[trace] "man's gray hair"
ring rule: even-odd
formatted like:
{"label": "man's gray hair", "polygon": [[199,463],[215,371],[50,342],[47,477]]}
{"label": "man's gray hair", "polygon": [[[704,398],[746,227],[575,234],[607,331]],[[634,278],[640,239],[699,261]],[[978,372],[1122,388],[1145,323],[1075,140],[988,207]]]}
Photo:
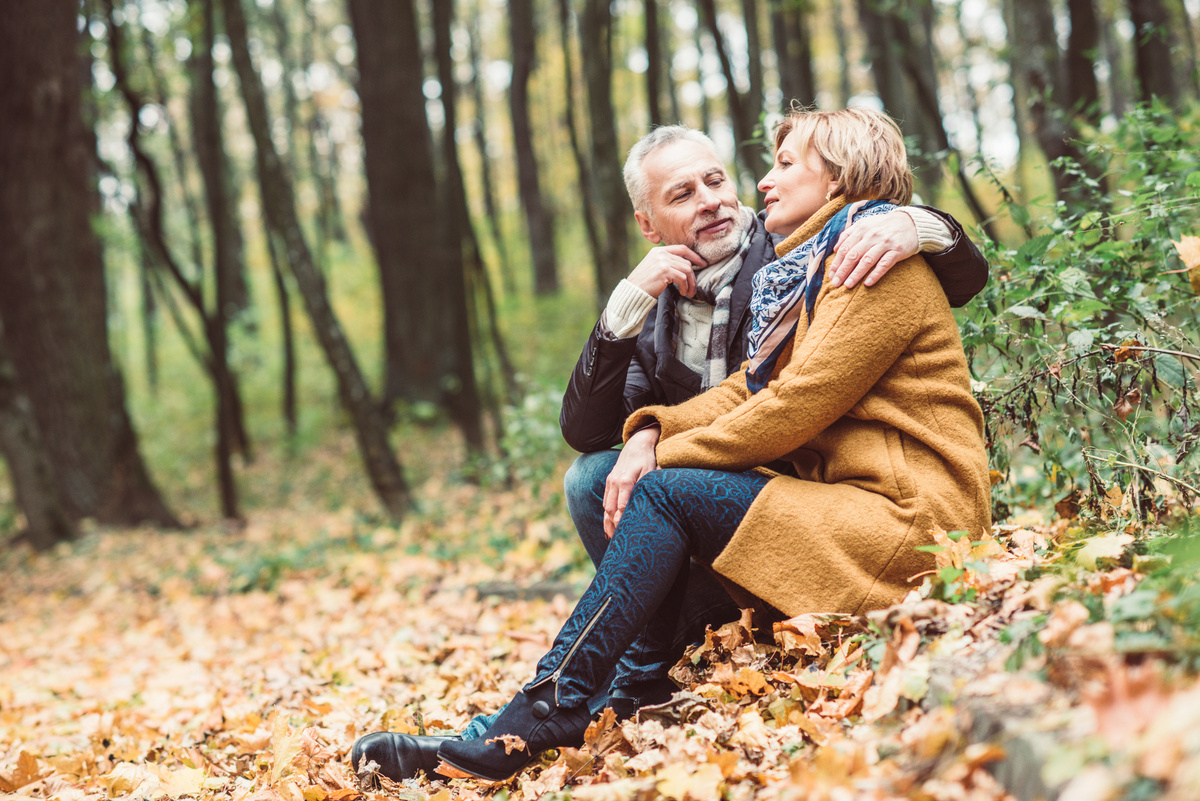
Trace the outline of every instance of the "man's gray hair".
{"label": "man's gray hair", "polygon": [[655,127],[631,148],[623,169],[623,175],[627,191],[635,211],[647,211],[650,191],[642,165],[645,158],[657,148],[674,142],[683,140],[695,142],[709,148],[720,160],[720,156],[713,141],[703,132],[683,125],[672,125]]}

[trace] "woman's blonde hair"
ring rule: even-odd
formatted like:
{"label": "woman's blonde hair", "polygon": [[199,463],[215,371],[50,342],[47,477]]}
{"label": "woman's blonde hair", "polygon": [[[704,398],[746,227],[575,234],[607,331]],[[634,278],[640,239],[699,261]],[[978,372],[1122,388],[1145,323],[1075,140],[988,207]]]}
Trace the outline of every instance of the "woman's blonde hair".
{"label": "woman's blonde hair", "polygon": [[801,156],[811,147],[821,158],[829,174],[838,184],[830,197],[845,196],[850,200],[885,199],[904,206],[912,201],[913,182],[902,134],[897,124],[885,113],[858,107],[826,112],[793,108],[775,130],[774,141],[776,151],[789,133],[796,132]]}

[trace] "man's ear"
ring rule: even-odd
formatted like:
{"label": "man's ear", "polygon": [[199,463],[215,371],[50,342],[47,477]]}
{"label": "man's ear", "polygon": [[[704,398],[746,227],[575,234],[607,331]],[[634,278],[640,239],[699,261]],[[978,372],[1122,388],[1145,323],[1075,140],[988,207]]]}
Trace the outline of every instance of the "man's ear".
{"label": "man's ear", "polygon": [[657,231],[649,215],[641,211],[635,211],[635,217],[644,238],[653,244],[658,244],[663,240]]}

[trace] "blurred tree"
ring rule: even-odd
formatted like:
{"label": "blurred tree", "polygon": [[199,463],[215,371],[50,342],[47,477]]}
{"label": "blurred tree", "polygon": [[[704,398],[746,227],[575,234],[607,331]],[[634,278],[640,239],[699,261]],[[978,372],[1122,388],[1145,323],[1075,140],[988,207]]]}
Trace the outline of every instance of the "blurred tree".
{"label": "blurred tree", "polygon": [[[744,92],[738,89],[733,62],[720,26],[715,0],[698,0],[704,20],[712,39],[725,81],[725,97],[736,142],[739,175],[748,180],[756,180],[765,170],[764,152],[760,138],[756,135],[763,110],[764,99],[761,44],[758,29],[758,0],[742,0],[743,16],[747,45],[747,61],[745,65],[748,76],[748,89]],[[747,182],[739,178],[739,183]]]}
{"label": "blurred tree", "polygon": [[591,168],[595,189],[595,198],[601,222],[600,248],[595,253],[597,303],[602,305],[618,282],[630,272],[628,226],[632,215],[622,176],[623,159],[618,143],[612,94],[612,5],[606,0],[585,0],[583,13],[579,21],[579,36],[582,68],[586,90],[592,158]]}
{"label": "blurred tree", "polygon": [[501,217],[497,201],[487,134],[487,105],[485,101],[484,88],[486,79],[484,75],[480,47],[479,13],[477,9],[471,18],[468,52],[472,78],[470,88],[474,108],[471,127],[476,147],[480,157],[479,169],[485,216],[498,257],[499,269],[504,288],[510,295],[516,292],[514,269],[509,257],[505,238],[501,225]]}
{"label": "blurred tree", "polygon": [[646,79],[647,103],[651,127],[662,125],[664,119],[662,95],[663,81],[662,33],[659,23],[659,6],[657,0],[644,0],[644,43],[647,63]]}
{"label": "blurred tree", "polygon": [[[450,415],[463,432],[469,451],[480,454],[483,447],[481,399],[474,369],[474,340],[491,345],[499,355],[504,375],[503,389],[514,387],[514,379],[495,316],[490,283],[470,215],[458,152],[457,86],[452,49],[452,30],[454,22],[454,0],[433,4],[434,49],[443,115],[439,156],[441,171],[438,201],[442,220],[443,254],[437,272],[444,285],[446,329],[449,338],[444,347],[451,352],[450,374],[458,380],[456,391],[445,393],[445,401]],[[466,273],[471,275],[475,298],[468,298]],[[482,299],[482,314],[476,312],[478,305],[469,301],[476,298]],[[492,408],[493,415],[498,419],[498,409]]]}
{"label": "blurred tree", "polygon": [[[209,194],[209,212],[213,228],[215,301],[210,308],[206,301],[201,279],[203,264],[194,264],[189,274],[183,270],[171,248],[165,223],[164,192],[158,166],[142,144],[140,119],[146,102],[132,84],[128,68],[124,25],[117,20],[114,0],[103,0],[107,23],[110,63],[117,87],[129,107],[130,115],[127,143],[136,163],[135,198],[129,210],[155,264],[165,268],[199,317],[208,351],[199,358],[213,384],[215,403],[215,459],[222,513],[228,519],[240,518],[232,459],[234,451],[248,454],[249,450],[236,376],[231,371],[228,358],[228,326],[230,318],[237,308],[232,291],[241,273],[239,258],[237,267],[222,263],[222,246],[228,243],[228,232],[220,230],[229,220],[224,187],[219,187],[216,209]],[[220,140],[219,122],[214,114],[208,121],[215,130],[217,146]],[[214,131],[201,129],[196,132],[197,141],[214,136]]]}
{"label": "blurred tree", "polygon": [[[12,0],[0,18],[0,73],[6,77],[0,88],[0,208],[0,318],[6,324],[0,340],[10,359],[16,387],[27,399],[63,504],[70,519],[93,517],[104,523],[179,526],[147,474],[126,408],[123,381],[111,358],[107,330],[108,310],[101,247],[90,222],[99,209],[94,180],[96,172],[95,139],[83,121],[78,4],[72,0]],[[55,525],[52,536],[64,536],[65,529]],[[20,455],[5,452],[10,463]]]}
{"label": "blurred tree", "polygon": [[439,184],[435,170],[435,152],[426,113],[425,80],[415,5],[411,0],[351,0],[349,8],[358,48],[358,80],[368,193],[367,220],[379,265],[384,300],[386,363],[383,409],[390,411],[397,400],[426,402],[449,411],[474,448],[479,442],[479,400],[473,371],[463,273],[463,231],[453,209],[456,195],[447,191],[451,178]]}
{"label": "blurred tree", "polygon": [[770,7],[774,46],[778,67],[780,88],[782,92],[784,109],[790,108],[792,102],[797,101],[806,106],[815,106],[817,91],[809,31],[812,24],[812,9],[809,0],[771,0]]}
{"label": "blurred tree", "polygon": [[271,139],[268,109],[261,81],[253,65],[249,50],[245,18],[240,0],[222,0],[226,29],[253,139],[268,235],[277,239],[289,265],[305,304],[317,338],[336,377],[341,401],[350,416],[367,473],[378,498],[393,519],[400,520],[407,510],[411,497],[396,457],[390,446],[380,408],[375,403],[341,326],[330,304],[325,281],[314,262],[295,211],[295,201],[290,180]]}
{"label": "blurred tree", "polygon": [[[1073,108],[1085,113],[1091,90],[1081,72],[1082,62],[1095,56],[1094,50],[1082,50],[1078,53],[1065,53],[1058,47],[1053,8],[1038,0],[1008,0],[1007,19],[1010,36],[1010,52],[1014,97],[1021,108],[1028,110],[1028,118],[1039,145],[1049,164],[1054,183],[1056,197],[1080,209],[1086,207],[1091,194],[1080,182],[1080,173],[1062,159],[1068,160],[1090,170],[1099,178],[1099,172],[1089,164],[1078,143]],[[1089,41],[1087,9],[1078,3],[1071,9],[1080,12],[1080,32],[1067,41],[1082,49]],[[1067,64],[1074,62],[1076,72],[1073,84],[1069,83]]]}
{"label": "blurred tree", "polygon": [[575,112],[576,102],[576,91],[574,70],[571,1],[567,0],[558,0],[560,40],[563,55],[564,119],[577,174],[583,220],[590,247],[589,255],[592,259],[598,284],[608,279],[602,274],[598,263],[603,250],[601,230],[603,223],[597,201],[592,171],[592,163],[581,136]]}
{"label": "blurred tree", "polygon": [[529,113],[529,81],[535,65],[537,34],[532,0],[509,0],[509,24],[512,66],[512,77],[509,91],[510,109],[516,155],[519,191],[526,220],[533,267],[535,293],[544,295],[558,290],[558,267],[555,247],[554,214],[544,201],[539,180],[539,170]]}
{"label": "blurred tree", "polygon": [[1175,29],[1181,15],[1184,22],[1188,19],[1181,3],[1170,0],[1127,0],[1129,16],[1134,28],[1133,40],[1138,98],[1144,102],[1156,97],[1175,110],[1181,109],[1183,94],[1179,73],[1174,64],[1173,51],[1178,47],[1178,38]]}
{"label": "blurred tree", "polygon": [[17,504],[25,517],[25,529],[19,536],[39,550],[44,550],[58,543],[76,538],[78,534],[55,479],[50,459],[36,422],[30,401],[17,384],[15,368],[4,347],[2,322],[0,324],[0,452],[6,460]]}

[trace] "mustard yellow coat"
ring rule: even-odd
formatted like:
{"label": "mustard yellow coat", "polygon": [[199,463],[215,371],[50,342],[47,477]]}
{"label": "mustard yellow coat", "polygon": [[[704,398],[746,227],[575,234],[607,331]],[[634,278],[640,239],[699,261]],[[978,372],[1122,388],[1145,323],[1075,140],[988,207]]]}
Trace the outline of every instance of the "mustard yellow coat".
{"label": "mustard yellow coat", "polygon": [[[712,567],[718,574],[789,615],[811,612],[859,613],[890,605],[918,583],[909,578],[934,567],[933,555],[913,549],[932,543],[930,529],[966,530],[976,537],[990,527],[990,500],[982,414],[970,390],[968,370],[957,325],[941,287],[923,258],[913,257],[896,265],[876,287],[835,288],[827,277],[818,296],[811,325],[803,314],[790,348],[780,357],[771,381],[756,395],[747,390],[743,369],[715,388],[677,406],[646,406],[627,419],[625,435],[657,420],[663,429],[656,456],[660,467],[698,467],[729,471],[745,471],[781,458],[792,462],[799,477],[775,476],[762,491]],[[836,198],[778,248],[781,255],[816,234],[845,202]]]}

